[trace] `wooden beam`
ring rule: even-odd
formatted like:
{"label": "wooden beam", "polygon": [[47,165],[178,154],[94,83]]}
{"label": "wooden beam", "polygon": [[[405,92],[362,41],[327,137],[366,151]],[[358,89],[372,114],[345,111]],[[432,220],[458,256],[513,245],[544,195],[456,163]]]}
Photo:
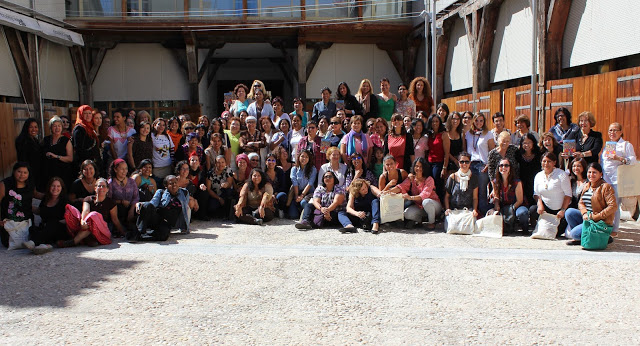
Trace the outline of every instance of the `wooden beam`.
{"label": "wooden beam", "polygon": [[[308,79],[314,68],[321,54],[323,49],[327,49],[331,47],[332,43],[328,43],[324,42],[326,43],[315,44],[310,46],[313,48],[313,52],[309,61],[307,64],[306,69],[306,78],[308,81]],[[309,46],[311,45],[306,45]]]}
{"label": "wooden beam", "polygon": [[274,58],[270,59],[274,64],[276,64],[281,71],[287,83],[292,87],[294,86],[293,80],[292,80],[291,76],[292,74],[290,70],[285,66],[286,62],[280,59],[272,59]]}
{"label": "wooden beam", "polygon": [[215,49],[209,49],[201,66],[198,72],[198,83],[201,81],[205,73],[208,66],[209,65],[214,52],[215,52]]}
{"label": "wooden beam", "polygon": [[193,32],[184,33],[185,45],[185,50],[187,66],[187,71],[188,79],[190,83],[198,83],[198,62],[196,42],[195,35]]}
{"label": "wooden beam", "polygon": [[439,100],[441,100],[444,94],[444,79],[445,67],[447,59],[451,30],[454,23],[454,20],[444,21],[442,28],[443,35],[437,37],[436,46],[436,73],[437,87],[435,91],[436,98],[437,99],[433,101],[437,104]]}
{"label": "wooden beam", "polygon": [[546,28],[546,36],[540,50],[544,49],[544,55],[540,54],[544,59],[544,69],[539,70],[545,74],[545,80],[551,80],[560,78],[562,67],[562,44],[572,0],[551,0],[548,9]]}
{"label": "wooden beam", "polygon": [[298,45],[298,79],[297,77],[298,83],[298,88],[296,96],[304,100],[306,99],[306,83],[308,78],[307,67],[307,45],[303,42]]}
{"label": "wooden beam", "polygon": [[99,48],[96,53],[95,57],[91,63],[90,68],[88,74],[88,79],[87,83],[92,84],[94,82],[98,72],[105,57],[107,52],[107,48]]}
{"label": "wooden beam", "polygon": [[396,55],[393,50],[385,50],[393,65],[400,77],[403,82],[405,79],[404,70],[399,58]]}
{"label": "wooden beam", "polygon": [[[24,34],[18,30],[8,27],[4,27],[5,35],[14,64],[17,70],[23,96],[27,105],[35,105],[40,103],[35,94],[34,90],[33,75],[32,71],[34,71],[29,52],[29,41],[28,36],[33,34]],[[27,35],[27,43],[24,42],[23,35]]]}
{"label": "wooden beam", "polygon": [[213,62],[208,70],[207,81],[207,87],[209,88],[214,79],[218,69],[225,63],[226,63],[227,59],[216,59],[214,63]]}

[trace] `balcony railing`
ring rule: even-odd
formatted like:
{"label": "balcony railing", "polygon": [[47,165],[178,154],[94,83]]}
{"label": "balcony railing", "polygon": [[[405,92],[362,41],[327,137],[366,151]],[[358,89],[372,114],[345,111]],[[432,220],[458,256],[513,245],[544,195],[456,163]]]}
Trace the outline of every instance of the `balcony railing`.
{"label": "balcony railing", "polygon": [[66,18],[124,19],[129,20],[162,19],[186,19],[205,20],[210,19],[239,21],[243,20],[268,19],[281,20],[290,19],[329,18],[357,18],[381,20],[391,20],[406,17],[411,3],[415,0],[276,0],[67,0]]}

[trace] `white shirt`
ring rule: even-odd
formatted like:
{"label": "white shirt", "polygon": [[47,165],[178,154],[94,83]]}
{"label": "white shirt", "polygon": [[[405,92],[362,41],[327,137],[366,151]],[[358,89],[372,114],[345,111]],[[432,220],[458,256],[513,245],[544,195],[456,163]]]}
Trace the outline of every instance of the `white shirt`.
{"label": "white shirt", "polygon": [[567,196],[571,197],[572,195],[570,178],[564,171],[558,168],[554,168],[548,179],[544,170],[537,173],[534,179],[534,195],[539,197],[547,207],[553,210],[557,210],[561,209],[564,201],[564,197]]}
{"label": "white shirt", "polygon": [[467,146],[467,151],[471,156],[471,161],[481,161],[486,164],[488,161],[488,157],[489,149],[488,145],[490,140],[493,140],[493,135],[491,131],[487,131],[486,134],[474,135],[471,131],[467,131],[465,135]]}
{"label": "white shirt", "polygon": [[[609,159],[605,155],[606,141],[605,143],[605,148],[603,148],[601,156],[603,171],[603,177],[606,182],[610,184],[617,185],[617,167],[623,163],[621,161]],[[623,158],[627,159],[627,164],[633,164],[637,162],[636,157],[633,146],[630,142],[623,140],[625,139],[620,138],[616,143],[615,154]]]}
{"label": "white shirt", "polygon": [[318,174],[318,181],[317,186],[321,186],[323,182],[323,177],[326,172],[330,171],[334,173],[338,179],[339,183],[337,184],[344,187],[347,169],[347,165],[341,162],[337,171],[332,169],[330,161],[322,165]]}
{"label": "white shirt", "polygon": [[267,116],[271,119],[273,119],[274,113],[273,109],[271,105],[265,102],[262,109],[261,114],[257,114],[256,103],[257,102],[253,102],[253,103],[249,105],[247,109],[247,113],[251,116],[253,116],[259,119],[263,116]]}
{"label": "white shirt", "polygon": [[108,128],[108,136],[116,154],[117,158],[125,159],[127,155],[128,144],[127,139],[132,136],[137,132],[132,128],[128,128],[128,126],[123,134],[113,126]]}
{"label": "white shirt", "polygon": [[174,149],[174,144],[172,140],[166,135],[161,135],[157,136],[152,132],[151,136],[153,144],[153,167],[166,167],[172,165],[171,153]]}
{"label": "white shirt", "polygon": [[291,151],[291,157],[292,161],[295,161],[295,158],[297,154],[297,146],[300,141],[305,135],[305,130],[306,129],[302,128],[301,129],[296,131],[295,129],[291,129],[290,147]]}

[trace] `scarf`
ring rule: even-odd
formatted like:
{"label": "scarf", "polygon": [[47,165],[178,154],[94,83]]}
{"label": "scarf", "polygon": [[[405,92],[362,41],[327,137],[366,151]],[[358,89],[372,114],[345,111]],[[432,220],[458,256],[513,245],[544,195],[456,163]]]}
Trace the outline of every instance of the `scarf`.
{"label": "scarf", "polygon": [[347,155],[349,156],[355,153],[356,153],[355,141],[355,137],[353,136],[359,136],[361,140],[362,146],[362,154],[366,156],[367,150],[367,139],[366,135],[362,132],[357,133],[353,130],[351,130],[346,136],[345,142],[347,145]]}
{"label": "scarf", "polygon": [[464,192],[468,189],[468,186],[471,174],[471,170],[469,170],[466,174],[464,173],[460,170],[459,170],[455,173],[459,180],[460,186],[460,190]]}
{"label": "scarf", "polygon": [[83,119],[82,115],[85,110],[93,111],[91,107],[87,105],[83,105],[78,108],[76,118],[76,126],[80,126],[84,128],[88,136],[93,139],[97,139],[97,135],[95,131],[94,132],[93,124]]}
{"label": "scarf", "polygon": [[371,94],[370,93],[362,97],[361,94],[358,98],[360,99],[358,101],[362,104],[363,110],[363,114],[368,114],[370,110],[370,96]]}

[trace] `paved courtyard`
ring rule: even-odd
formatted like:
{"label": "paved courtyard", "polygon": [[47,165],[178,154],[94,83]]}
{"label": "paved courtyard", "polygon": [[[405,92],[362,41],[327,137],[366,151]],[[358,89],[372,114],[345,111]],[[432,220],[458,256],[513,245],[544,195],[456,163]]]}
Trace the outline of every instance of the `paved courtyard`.
{"label": "paved courtyard", "polygon": [[604,252],[590,252],[566,246],[563,241],[532,240],[524,237],[487,238],[451,235],[423,230],[404,231],[387,227],[384,233],[341,234],[336,230],[297,231],[290,221],[277,221],[264,227],[211,222],[196,222],[190,235],[173,234],[168,242],[131,244],[121,241],[105,247],[60,249],[38,257],[24,250],[0,251],[0,293],[0,344],[246,344],[550,344],[640,344],[640,225],[624,222],[619,238]]}

